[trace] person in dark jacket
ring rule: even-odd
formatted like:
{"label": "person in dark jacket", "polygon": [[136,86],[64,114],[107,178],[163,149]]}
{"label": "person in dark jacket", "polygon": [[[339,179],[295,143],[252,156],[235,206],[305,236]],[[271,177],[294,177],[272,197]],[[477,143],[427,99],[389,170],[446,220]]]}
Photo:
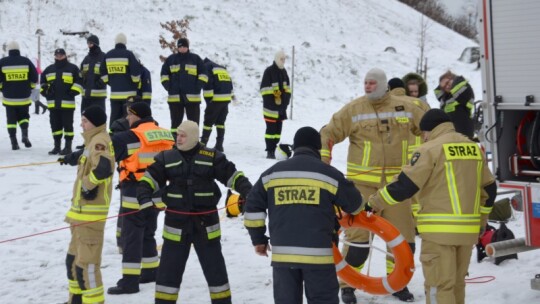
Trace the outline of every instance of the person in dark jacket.
{"label": "person in dark jacket", "polygon": [[186,38],[181,38],[177,41],[178,53],[170,55],[166,60],[162,66],[161,73],[161,83],[169,95],[167,100],[169,105],[171,121],[171,131],[176,138],[176,128],[183,122],[184,111],[187,119],[195,122],[199,125],[200,115],[200,106],[201,98],[200,93],[205,83],[209,81],[203,61],[200,56],[190,51],[189,46],[189,40]]}
{"label": "person in dark jacket", "polygon": [[122,32],[115,37],[115,48],[106,53],[103,63],[100,67],[101,80],[109,85],[111,89],[110,101],[111,111],[109,125],[116,120],[125,116],[126,112],[125,104],[128,97],[137,94],[137,90],[141,79],[141,68],[140,64],[131,51],[126,49],[127,39]]}
{"label": "person in dark jacket", "polygon": [[141,206],[152,206],[154,193],[158,193],[166,206],[163,236],[164,240],[159,268],[157,274],[155,300],[156,304],[176,303],[180,289],[183,274],[192,244],[196,252],[209,288],[211,304],[222,304],[231,303],[231,292],[225,262],[221,248],[221,233],[216,206],[221,198],[221,192],[215,180],[240,193],[240,197],[246,197],[252,186],[249,181],[223,153],[199,144],[199,128],[195,122],[186,120],[177,128],[176,148],[159,153],[155,158],[155,162],[148,167],[137,188],[137,198]]}
{"label": "person in dark jacket", "polygon": [[[121,206],[119,214],[126,214],[138,209],[138,212],[122,216],[122,228],[118,231],[121,242],[122,254],[122,277],[115,286],[108,289],[108,294],[129,294],[139,292],[139,283],[147,283],[156,281],[156,272],[159,262],[154,235],[157,227],[157,218],[160,210],[156,208],[147,208],[141,209],[136,198],[136,191],[138,182],[142,177],[146,169],[153,161],[153,156],[162,151],[170,150],[174,146],[174,141],[169,130],[159,128],[154,121],[150,107],[145,101],[128,104],[127,117],[131,130],[120,132],[116,132],[112,137],[115,159],[119,164],[121,199]],[[155,204],[162,204],[160,201]]]}
{"label": "person in dark jacket", "polygon": [[276,147],[280,140],[281,136],[283,121],[287,119],[286,111],[290,101],[291,93],[289,77],[284,66],[286,58],[284,51],[277,51],[273,64],[265,69],[260,86],[260,93],[263,99],[263,114],[266,125],[265,140],[266,144],[267,158],[271,159],[275,159],[275,153]]}
{"label": "person in dark jacket", "polygon": [[436,96],[440,103],[440,108],[449,115],[454,125],[456,131],[468,137],[472,140],[474,137],[474,123],[472,117],[472,113],[474,106],[474,91],[466,79],[462,76],[458,76],[449,71],[448,71],[439,77],[439,85],[434,91]]}
{"label": "person in dark jacket", "polygon": [[[50,124],[54,141],[54,149],[48,152],[49,155],[66,155],[72,152],[72,143],[74,136],[73,124],[75,107],[75,96],[83,92],[83,88],[81,84],[80,70],[77,66],[69,62],[64,49],[60,48],[55,50],[54,54],[55,62],[47,67],[42,73],[41,82],[41,93],[47,100],[50,117]],[[64,149],[60,150],[62,135],[65,140],[65,144]]]}
{"label": "person in dark jacket", "polygon": [[33,63],[27,57],[21,56],[19,46],[15,40],[7,44],[8,56],[0,59],[0,91],[3,97],[2,102],[6,109],[7,123],[7,128],[11,143],[12,150],[20,150],[16,136],[17,124],[21,129],[22,137],[22,141],[27,149],[32,146],[28,136],[29,121],[30,117],[29,112],[29,107],[32,102],[31,97],[32,89],[34,89],[38,80],[38,73]]}
{"label": "person in dark jacket", "polygon": [[204,97],[206,104],[203,126],[203,133],[200,142],[206,145],[208,141],[214,124],[216,126],[217,136],[214,148],[222,152],[224,151],[223,146],[225,130],[225,123],[228,113],[228,106],[232,99],[233,93],[233,86],[231,78],[225,67],[214,62],[207,58],[204,59],[205,67],[210,78],[204,87]]}
{"label": "person in dark jacket", "polygon": [[82,83],[84,90],[82,94],[81,113],[90,105],[96,105],[105,110],[105,100],[107,96],[107,91],[106,84],[101,80],[100,71],[101,65],[106,54],[101,50],[99,38],[95,35],[90,35],[87,39],[88,53],[80,64],[80,68],[82,77]]}
{"label": "person in dark jacket", "polygon": [[[267,256],[271,248],[272,256],[274,291],[274,300],[276,304],[301,304],[303,298],[302,291],[304,286],[308,303],[339,304],[339,287],[333,258],[332,243],[335,238],[337,221],[334,207],[339,205],[346,213],[359,214],[362,206],[362,196],[351,181],[348,181],[340,171],[320,160],[321,138],[318,132],[309,126],[298,129],[294,137],[294,154],[292,158],[279,162],[262,173],[246,200],[244,223],[249,233],[257,255]],[[268,215],[270,237],[266,236],[266,219]],[[269,239],[272,245],[270,249]]]}
{"label": "person in dark jacket", "polygon": [[134,53],[135,56],[141,66],[141,80],[138,87],[137,92],[137,96],[138,96],[144,101],[151,105],[152,93],[152,89],[151,74],[149,70],[143,65],[140,59],[140,55],[138,53]]}

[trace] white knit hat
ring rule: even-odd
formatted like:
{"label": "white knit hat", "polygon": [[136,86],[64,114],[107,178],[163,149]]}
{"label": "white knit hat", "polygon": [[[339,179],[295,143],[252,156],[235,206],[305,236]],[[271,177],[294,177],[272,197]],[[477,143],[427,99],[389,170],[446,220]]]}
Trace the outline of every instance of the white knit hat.
{"label": "white knit hat", "polygon": [[20,50],[19,45],[16,41],[12,41],[7,44],[7,51],[16,50]]}
{"label": "white knit hat", "polygon": [[384,96],[388,89],[387,78],[385,73],[382,69],[374,68],[367,72],[364,81],[371,80],[375,80],[377,83],[377,87],[374,92],[366,94],[368,98],[368,99],[373,100],[379,99]]}
{"label": "white knit hat", "polygon": [[125,35],[126,34],[120,33],[115,37],[115,44],[122,44],[126,45],[127,43],[127,39]]}

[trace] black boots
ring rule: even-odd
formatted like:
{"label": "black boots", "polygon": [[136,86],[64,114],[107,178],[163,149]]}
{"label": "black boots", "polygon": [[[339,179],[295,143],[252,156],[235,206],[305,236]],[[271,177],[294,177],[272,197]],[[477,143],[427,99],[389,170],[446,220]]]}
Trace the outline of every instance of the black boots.
{"label": "black boots", "polygon": [[107,293],[112,295],[125,294],[130,294],[137,293],[139,292],[139,288],[138,286],[135,288],[127,288],[119,285],[119,286],[110,287],[107,291]]}
{"label": "black boots", "polygon": [[214,149],[215,149],[221,152],[224,152],[223,143],[224,139],[223,137],[221,138],[217,138],[216,141],[216,145],[215,143]]}
{"label": "black boots", "polygon": [[33,114],[40,114],[39,111],[40,107],[41,108],[43,109],[41,114],[44,114],[47,110],[48,109],[47,106],[40,101],[38,100],[36,100],[34,104],[35,106],[35,113]]}
{"label": "black boots", "polygon": [[16,136],[10,136],[11,143],[12,147],[12,150],[19,150],[20,148],[18,144],[18,142]]}
{"label": "black boots", "polygon": [[51,155],[57,155],[59,154],[61,150],[60,148],[61,142],[61,138],[54,138],[54,146],[53,150],[49,151],[48,154]]}
{"label": "black boots", "polygon": [[63,149],[58,153],[61,155],[66,155],[72,153],[72,138],[65,138],[65,145],[64,149]]}
{"label": "black boots", "polygon": [[22,141],[26,148],[28,148],[32,147],[32,145],[30,141],[29,142],[28,133],[28,128],[24,129],[21,129],[22,135]]}
{"label": "black boots", "polygon": [[411,293],[409,291],[407,287],[406,287],[400,291],[397,292],[392,294],[393,296],[397,297],[400,301],[407,302],[414,302],[414,295]]}
{"label": "black boots", "polygon": [[139,291],[139,276],[129,275],[126,277],[124,277],[117,282],[116,286],[112,287],[110,287],[107,291],[107,293],[112,295],[125,294],[129,294],[138,293]]}
{"label": "black boots", "polygon": [[348,304],[356,304],[357,302],[356,296],[355,296],[354,292],[354,288],[348,287],[346,287],[341,289],[341,299],[343,303]]}

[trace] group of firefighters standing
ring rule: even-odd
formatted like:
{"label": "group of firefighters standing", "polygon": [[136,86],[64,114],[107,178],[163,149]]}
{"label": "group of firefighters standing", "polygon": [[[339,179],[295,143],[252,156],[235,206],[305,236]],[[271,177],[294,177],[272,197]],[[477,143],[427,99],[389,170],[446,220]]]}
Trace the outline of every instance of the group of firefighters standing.
{"label": "group of firefighters standing", "polygon": [[[105,54],[99,48],[99,39],[93,35],[87,38],[89,53],[79,68],[68,62],[64,49],[55,50],[55,63],[44,70],[41,80],[41,94],[47,97],[55,148],[49,154],[61,154],[60,163],[78,166],[71,207],[65,219],[71,224],[72,237],[66,259],[70,297],[68,303],[104,303],[104,291],[100,269],[105,221],[99,221],[107,216],[112,193],[112,178],[116,162],[120,178],[122,222],[117,233],[122,259],[122,277],[115,286],[108,289],[109,294],[137,293],[141,283],[156,282],[155,303],[176,303],[191,246],[195,248],[207,282],[212,304],[231,303],[231,292],[221,246],[221,231],[216,207],[221,197],[216,180],[239,193],[246,226],[257,254],[266,256],[271,244],[275,303],[302,303],[303,285],[309,303],[339,303],[338,295],[340,287],[342,301],[349,304],[358,302],[353,288],[337,281],[331,250],[337,230],[334,204],[352,215],[364,210],[377,213],[397,227],[415,252],[415,226],[422,239],[421,260],[424,269],[426,303],[465,303],[464,282],[472,247],[485,223],[496,194],[496,187],[483,154],[475,143],[469,122],[474,96],[466,80],[449,72],[444,74],[436,91],[442,110],[429,108],[425,100],[427,86],[421,77],[413,73],[388,81],[383,70],[373,69],[366,74],[364,82],[365,95],[348,103],[319,131],[309,127],[299,128],[294,138],[292,158],[276,164],[262,174],[254,186],[223,153],[224,125],[233,92],[231,77],[224,67],[189,51],[189,40],[178,39],[178,52],[169,56],[162,66],[161,83],[168,92],[168,102],[171,115],[171,130],[164,129],[153,119],[150,104],[151,88],[144,90],[143,67],[133,53],[126,49],[126,36],[120,33],[115,40],[115,48]],[[28,136],[30,94],[39,79],[32,62],[20,55],[17,43],[8,44],[9,56],[0,60],[0,87],[8,118],[8,129],[13,149],[18,149],[15,126],[20,125],[25,146],[31,146]],[[289,77],[284,67],[286,55],[280,50],[262,76],[261,87],[267,158],[274,159],[291,94]],[[344,246],[345,261],[360,270],[368,257],[369,249],[355,246],[369,243],[369,233],[360,229],[347,229],[345,236],[352,246]],[[83,94],[81,117],[84,145],[72,152],[74,96]],[[333,146],[347,139],[350,143],[346,176],[331,166]],[[154,237],[159,210],[165,208],[164,241],[160,261]],[[106,84],[111,88],[109,125],[125,126],[111,133],[106,128],[107,116],[105,112]],[[406,286],[392,294],[402,301],[411,302],[415,298]],[[201,89],[207,104],[201,135],[199,129]],[[215,148],[206,147],[214,124],[218,130]],[[387,273],[393,272],[393,259],[387,259]],[[66,139],[64,149],[59,149],[62,136]],[[267,216],[271,234],[267,237]]]}

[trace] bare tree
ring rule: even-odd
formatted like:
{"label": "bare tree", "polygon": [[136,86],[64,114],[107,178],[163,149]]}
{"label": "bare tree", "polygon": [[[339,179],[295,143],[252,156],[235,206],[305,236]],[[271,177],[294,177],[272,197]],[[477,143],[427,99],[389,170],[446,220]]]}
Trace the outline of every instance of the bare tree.
{"label": "bare tree", "polygon": [[426,44],[428,40],[428,31],[432,24],[430,20],[423,15],[422,15],[420,20],[419,39],[419,46],[420,54],[417,63],[416,72],[420,75],[426,80],[427,74],[427,57],[425,57],[426,51]]}
{"label": "bare tree", "polygon": [[[189,19],[183,19],[179,20],[168,21],[164,23],[160,23],[161,27],[168,31],[172,33],[172,40],[169,41],[162,35],[159,36],[159,42],[162,49],[169,49],[173,53],[177,53],[177,40],[181,38],[187,38],[187,30],[191,30],[189,26]],[[160,59],[163,63],[166,60],[167,56],[160,55]]]}

